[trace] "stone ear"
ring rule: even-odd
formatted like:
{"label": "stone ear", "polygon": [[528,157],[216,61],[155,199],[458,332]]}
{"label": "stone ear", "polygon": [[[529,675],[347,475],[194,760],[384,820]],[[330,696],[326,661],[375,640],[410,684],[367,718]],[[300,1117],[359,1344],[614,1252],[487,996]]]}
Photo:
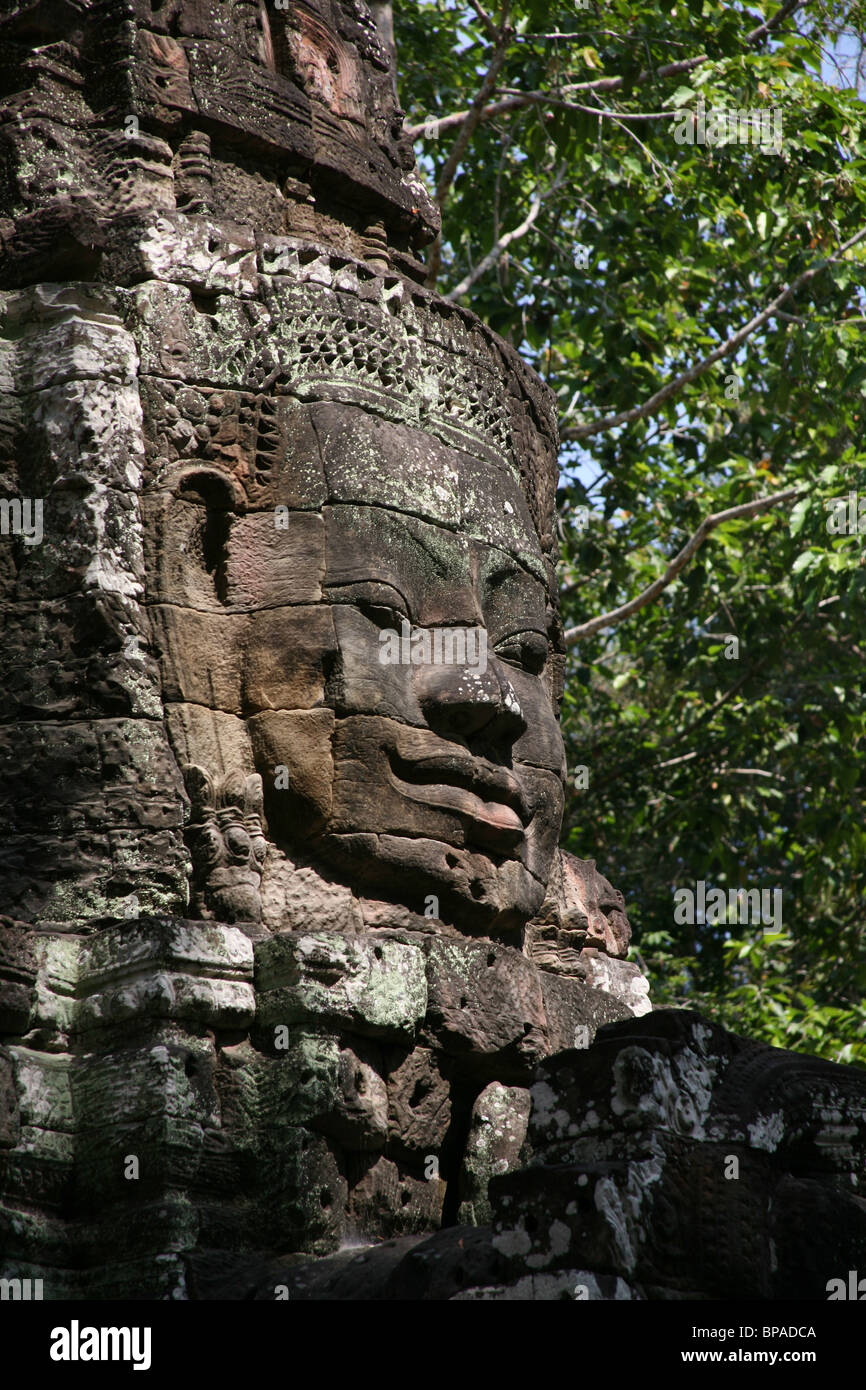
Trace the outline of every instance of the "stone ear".
{"label": "stone ear", "polygon": [[176,484],[175,497],[200,505],[201,514],[195,551],[212,581],[216,599],[221,603],[226,603],[227,593],[226,562],[228,542],[234,518],[243,510],[242,501],[228,476],[213,469],[194,469],[184,474]]}
{"label": "stone ear", "polygon": [[152,597],[159,603],[168,603],[201,612],[219,612],[227,602],[227,573],[228,543],[234,521],[246,511],[246,498],[240,485],[228,473],[212,467],[187,463],[172,470],[143,501],[145,560]]}

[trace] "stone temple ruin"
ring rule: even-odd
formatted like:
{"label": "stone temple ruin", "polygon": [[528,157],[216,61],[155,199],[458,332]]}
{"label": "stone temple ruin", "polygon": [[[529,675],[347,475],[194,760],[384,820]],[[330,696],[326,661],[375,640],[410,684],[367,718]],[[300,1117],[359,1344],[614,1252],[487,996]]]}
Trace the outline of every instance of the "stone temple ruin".
{"label": "stone temple ruin", "polygon": [[[0,537],[3,843],[0,857],[0,1275],[43,1280],[46,1298],[670,1299],[819,1297],[866,1249],[866,1082],[858,1071],[748,1043],[690,1013],[651,1012],[646,981],[626,958],[630,933],[623,900],[595,865],[558,850],[565,764],[557,714],[565,658],[555,580],[556,421],[552,398],[519,357],[471,314],[425,290],[419,254],[438,227],[397,108],[389,57],[363,1],[27,0],[2,6],[0,120],[0,483],[8,534]],[[429,653],[471,633],[476,661],[432,660]],[[15,502],[38,503],[41,539],[15,524]],[[409,658],[383,661],[385,639],[409,631]]]}

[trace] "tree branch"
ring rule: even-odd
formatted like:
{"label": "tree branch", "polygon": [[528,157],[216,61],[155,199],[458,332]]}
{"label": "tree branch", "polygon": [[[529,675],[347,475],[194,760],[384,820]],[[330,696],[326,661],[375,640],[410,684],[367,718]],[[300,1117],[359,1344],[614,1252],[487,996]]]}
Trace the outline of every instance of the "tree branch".
{"label": "tree branch", "polygon": [[665,768],[677,765],[691,760],[699,755],[698,751],[691,751],[687,753],[661,762],[654,765],[657,768]]}
{"label": "tree branch", "polygon": [[468,291],[471,286],[492,266],[505,248],[528,231],[536,219],[543,203],[542,197],[538,196],[532,202],[529,213],[523,222],[509,232],[504,234],[496,241],[491,249],[468,275],[443,297],[448,300],[455,300]]}
{"label": "tree branch", "polygon": [[560,438],[564,441],[580,440],[600,432],[634,422],[651,414],[663,403],[721,359],[732,354],[759,328],[773,316],[781,305],[828,266],[837,262],[850,249],[866,237],[865,226],[831,255],[805,271],[791,282],[769,305],[706,357],[669,382],[640,406],[563,430]]}
{"label": "tree branch", "polygon": [[473,9],[474,9],[490,39],[495,43],[499,40],[499,32],[494,21],[487,13],[479,2],[479,0],[470,0]]}
{"label": "tree branch", "polygon": [[[618,117],[614,117],[614,123],[620,126],[630,138],[635,141],[645,154],[652,168],[659,171],[668,190],[673,194],[673,184],[666,168],[655,157],[646,145],[639,138],[634,131],[630,130]],[[599,112],[600,115],[606,115],[606,112]]]}
{"label": "tree branch", "polygon": [[[497,77],[506,59],[507,51],[513,32],[507,21],[508,7],[506,3],[503,12],[502,26],[499,31],[490,63],[478,93],[461,124],[461,128],[440,173],[435,192],[436,202],[441,209],[449,193],[462,157],[481,119],[486,105],[495,88]],[[432,244],[426,282],[427,288],[435,289],[441,262],[441,231]]]}
{"label": "tree branch", "polygon": [[766,770],[761,769],[730,767],[724,768],[713,769],[711,776],[735,775],[761,777],[776,780],[785,780],[776,773]]}
{"label": "tree branch", "polygon": [[615,609],[567,630],[564,635],[565,645],[570,646],[604,628],[615,626],[653,601],[681,572],[710,533],[719,526],[729,521],[757,515],[777,505],[801,495],[801,489],[793,488],[707,516],[687,543],[669,564],[663,574],[635,598]]}
{"label": "tree branch", "polygon": [[752,44],[756,43],[767,34],[778,27],[788,16],[804,6],[807,0],[786,0],[786,2],[772,18],[754,29],[747,36],[747,41]]}
{"label": "tree branch", "polygon": [[529,212],[523,222],[497,239],[491,249],[465,278],[443,297],[449,300],[454,300],[467,291],[494,263],[505,248],[527,232],[536,220],[545,199],[557,191],[561,184],[564,174],[564,169],[560,169],[549,189],[533,198]]}
{"label": "tree branch", "polygon": [[[492,103],[480,113],[479,120],[486,120],[534,105],[553,106],[563,100],[540,90],[513,95]],[[608,77],[575,84],[569,84],[559,89],[562,93],[587,92],[591,93],[615,91],[623,87],[624,79],[619,77]],[[636,81],[648,80],[652,77],[675,76],[688,71],[707,60],[707,54],[699,57],[665,65],[652,74],[641,73]],[[437,134],[464,123],[473,108],[469,108],[438,119]],[[426,125],[422,124],[418,126],[408,127],[406,133],[414,140],[423,133]]]}
{"label": "tree branch", "polygon": [[[680,109],[663,110],[656,112],[626,112],[612,111],[604,107],[596,106],[589,106],[559,98],[551,97],[546,99],[545,104],[558,108],[576,111],[594,116],[604,117],[618,121],[634,121],[639,122],[665,119],[680,116]],[[502,89],[509,93],[511,89]],[[511,92],[512,96],[520,93]]]}
{"label": "tree branch", "polygon": [[[449,193],[460,161],[476,128],[480,122],[485,104],[495,86],[497,76],[504,63],[511,30],[506,27],[499,37],[489,66],[477,95],[462,122],[462,127],[440,172],[435,193],[436,202],[441,208]],[[442,122],[438,124],[441,131]]]}
{"label": "tree branch", "polygon": [[[481,111],[478,119],[485,121],[534,104],[552,104],[551,95],[538,91],[508,97],[502,101],[492,103]],[[637,84],[690,72],[707,61],[709,55],[703,53],[691,58],[664,65],[654,70],[642,71],[635,80]],[[776,28],[781,22],[806,4],[808,0],[787,0],[786,4],[770,20],[751,31],[746,37],[747,43],[754,45]],[[565,87],[561,91],[606,92],[621,90],[626,80],[621,77],[607,77]],[[474,108],[470,108],[438,119],[437,133],[462,125]],[[407,133],[413,141],[424,132],[425,124],[405,128]]]}

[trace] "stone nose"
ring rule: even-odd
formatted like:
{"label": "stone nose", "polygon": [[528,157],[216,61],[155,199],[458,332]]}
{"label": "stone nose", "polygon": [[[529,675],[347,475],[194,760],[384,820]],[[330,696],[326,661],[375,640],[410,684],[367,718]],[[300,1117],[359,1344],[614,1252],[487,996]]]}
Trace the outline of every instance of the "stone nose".
{"label": "stone nose", "polygon": [[416,692],[429,727],[444,736],[471,739],[483,733],[485,740],[509,747],[526,732],[528,726],[516,695],[501,664],[496,658],[488,657],[483,664],[439,664],[432,662],[420,666],[413,672]]}

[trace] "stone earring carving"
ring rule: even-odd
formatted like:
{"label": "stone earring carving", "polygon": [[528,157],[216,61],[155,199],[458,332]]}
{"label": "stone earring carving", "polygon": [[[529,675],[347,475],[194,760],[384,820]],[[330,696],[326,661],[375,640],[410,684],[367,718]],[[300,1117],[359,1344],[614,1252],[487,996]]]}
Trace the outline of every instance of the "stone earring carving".
{"label": "stone earring carving", "polygon": [[267,848],[263,827],[263,793],[261,776],[232,773],[215,778],[199,765],[188,764],[181,768],[191,804],[191,816],[184,835],[192,857],[191,912],[194,917],[231,923],[261,921],[260,884]]}

